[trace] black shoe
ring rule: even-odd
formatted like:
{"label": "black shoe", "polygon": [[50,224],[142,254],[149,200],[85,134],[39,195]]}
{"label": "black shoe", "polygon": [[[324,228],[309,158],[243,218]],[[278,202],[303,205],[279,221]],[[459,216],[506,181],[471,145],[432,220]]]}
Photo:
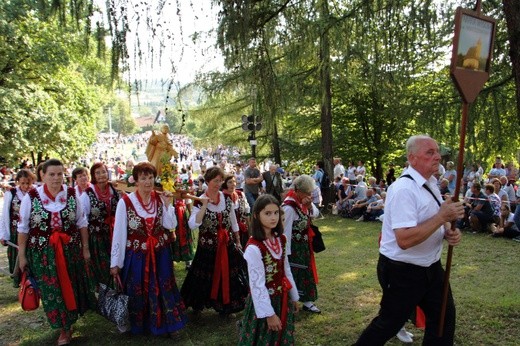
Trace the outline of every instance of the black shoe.
{"label": "black shoe", "polygon": [[308,307],[304,305],[303,306],[303,310],[306,311],[313,313],[320,314],[321,312],[321,310],[317,308],[313,303],[310,307]]}

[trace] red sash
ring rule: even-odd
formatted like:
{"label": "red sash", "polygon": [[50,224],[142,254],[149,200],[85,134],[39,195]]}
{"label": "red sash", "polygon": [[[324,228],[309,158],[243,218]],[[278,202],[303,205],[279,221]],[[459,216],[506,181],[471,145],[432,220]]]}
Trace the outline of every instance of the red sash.
{"label": "red sash", "polygon": [[[158,296],[159,294],[159,283],[157,275],[157,269],[155,252],[155,248],[158,244],[158,240],[152,234],[155,221],[155,218],[145,218],[146,226],[146,230],[148,236],[146,242],[146,252],[144,284],[144,296],[146,300],[148,300],[149,292],[150,270],[151,266],[153,269],[153,273],[155,281],[155,295]],[[157,320],[157,327],[161,326],[161,311],[159,308],[156,312]]]}
{"label": "red sash", "polygon": [[186,207],[184,205],[180,204],[178,207],[176,206],[178,228],[179,245],[182,247],[187,245],[187,237],[186,233],[187,233],[185,225],[185,221],[184,216]]}
{"label": "red sash", "polygon": [[76,310],[77,308],[71,281],[67,269],[66,261],[63,247],[66,243],[70,242],[71,236],[61,231],[61,228],[56,227],[52,230],[52,234],[49,238],[49,243],[53,248],[55,252],[55,258],[58,278],[63,297],[67,310],[70,311]]}
{"label": "red sash", "polygon": [[310,226],[310,218],[309,218],[307,227],[308,231],[308,239],[310,251],[310,264],[313,275],[315,282],[317,285],[319,280],[318,277],[316,265],[314,254],[313,246],[313,242],[314,232]]}
{"label": "red sash", "polygon": [[218,222],[219,222],[217,234],[217,251],[213,275],[211,295],[211,299],[216,300],[218,296],[219,282],[221,282],[223,302],[223,304],[230,304],[229,275],[229,267],[227,245],[229,238],[228,231],[222,227],[222,216],[219,212],[218,217]]}

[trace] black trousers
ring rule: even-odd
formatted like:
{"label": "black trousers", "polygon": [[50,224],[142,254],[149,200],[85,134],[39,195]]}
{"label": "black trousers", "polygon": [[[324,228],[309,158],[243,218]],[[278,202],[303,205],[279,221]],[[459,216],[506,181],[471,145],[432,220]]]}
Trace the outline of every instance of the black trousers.
{"label": "black trousers", "polygon": [[448,294],[443,336],[439,338],[437,334],[439,325],[439,318],[441,310],[444,275],[444,269],[439,261],[428,267],[422,267],[406,263],[391,260],[380,254],[377,269],[378,279],[383,291],[379,314],[372,321],[359,338],[356,345],[376,346],[383,345],[396,334],[409,318],[417,305],[421,307],[426,317],[426,327],[423,341],[423,345],[437,346],[444,345],[453,345],[455,326],[455,307],[450,287]]}

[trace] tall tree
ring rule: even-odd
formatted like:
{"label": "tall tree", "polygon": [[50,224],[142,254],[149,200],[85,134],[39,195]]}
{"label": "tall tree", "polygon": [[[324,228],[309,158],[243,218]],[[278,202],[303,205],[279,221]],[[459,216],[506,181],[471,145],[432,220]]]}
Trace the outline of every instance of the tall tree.
{"label": "tall tree", "polygon": [[512,64],[513,71],[512,71],[515,81],[516,89],[515,87],[516,97],[516,110],[518,122],[520,125],[520,2],[513,0],[502,0],[508,32],[509,43],[510,47],[509,54]]}

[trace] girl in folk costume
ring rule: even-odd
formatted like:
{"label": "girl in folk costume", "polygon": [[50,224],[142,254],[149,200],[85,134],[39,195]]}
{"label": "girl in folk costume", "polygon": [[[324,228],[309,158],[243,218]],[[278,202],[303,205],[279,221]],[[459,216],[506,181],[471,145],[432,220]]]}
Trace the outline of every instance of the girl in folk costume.
{"label": "girl in folk costume", "polygon": [[240,234],[240,241],[243,248],[249,239],[248,224],[248,218],[250,211],[250,207],[248,203],[244,193],[241,191],[235,189],[237,184],[235,175],[228,175],[225,179],[222,185],[222,190],[225,195],[231,198],[237,221],[239,226]]}
{"label": "girl in folk costume", "polygon": [[135,165],[132,173],[136,186],[136,191],[121,198],[117,205],[112,243],[110,274],[117,278],[121,271],[123,292],[129,296],[129,309],[131,328],[132,333],[137,334],[169,335],[174,338],[178,337],[177,333],[187,323],[184,304],[181,300],[175,280],[171,258],[170,239],[170,231],[176,227],[177,223],[171,201],[171,194],[165,192],[160,195],[154,191],[156,168],[147,162],[143,162]]}
{"label": "girl in folk costume", "polygon": [[76,195],[79,197],[85,192],[87,188],[91,186],[87,168],[83,167],[76,167],[72,172],[72,177],[74,181],[75,185]]}
{"label": "girl in folk costume", "polygon": [[106,167],[103,163],[99,162],[94,164],[90,170],[91,179],[92,184],[88,187],[80,197],[81,203],[88,221],[89,245],[91,256],[91,267],[96,284],[102,283],[111,287],[110,262],[111,242],[114,225],[115,213],[119,197],[118,193],[108,180],[108,171]]}
{"label": "girl in folk costume", "polygon": [[199,201],[195,202],[189,221],[190,228],[199,228],[199,238],[196,253],[181,290],[181,294],[187,306],[191,306],[197,314],[206,307],[211,307],[224,316],[243,310],[247,293],[246,263],[242,256],[239,234],[239,228],[231,199],[225,196],[220,190],[224,175],[222,168],[215,166],[207,170],[204,177],[208,187]]}
{"label": "girl in folk costume", "polygon": [[176,199],[174,208],[177,219],[177,226],[175,230],[175,241],[171,242],[172,256],[172,260],[178,262],[183,260],[186,264],[186,268],[188,271],[195,254],[195,247],[193,241],[193,234],[188,224],[189,216],[189,212],[185,199]]}
{"label": "girl in folk costume", "polygon": [[315,313],[321,312],[313,303],[318,298],[317,289],[318,278],[312,243],[312,239],[314,234],[311,228],[311,218],[319,217],[319,211],[312,202],[311,195],[315,186],[314,179],[307,175],[301,175],[295,179],[282,205],[285,214],[284,233],[287,238],[287,251],[292,272],[297,286],[300,299],[303,303],[303,310]]}
{"label": "girl in folk costume", "polygon": [[297,301],[299,297],[286,254],[286,238],[283,232],[279,203],[275,197],[265,193],[255,201],[252,224],[252,236],[248,242],[244,255],[248,265],[250,292],[246,304],[245,314],[240,327],[240,334],[239,345],[294,345],[294,313],[298,311]]}
{"label": "girl in folk costume", "polygon": [[58,340],[58,345],[69,344],[72,336],[72,326],[77,320],[78,316],[84,313],[88,308],[96,309],[95,288],[87,270],[87,266],[90,259],[88,240],[87,221],[75,190],[63,184],[64,174],[64,167],[58,159],[49,159],[44,164],[42,169],[44,185],[31,190],[23,197],[20,209],[20,220],[18,224],[19,263],[20,270],[29,270],[34,277],[41,292],[41,300],[49,322],[52,328],[62,330]]}
{"label": "girl in folk costume", "polygon": [[[27,169],[20,169],[15,177],[16,187],[11,188],[4,196],[4,200],[2,218],[0,225],[0,241],[4,246],[8,245],[6,241],[8,241],[16,245],[17,243],[17,226],[19,219],[21,200],[32,187],[35,178],[31,171]],[[20,282],[20,275],[18,275],[18,268],[15,268],[16,264],[16,259],[18,255],[18,250],[9,244],[7,251],[9,266],[9,271],[12,275],[14,280],[14,287],[18,287]]]}

